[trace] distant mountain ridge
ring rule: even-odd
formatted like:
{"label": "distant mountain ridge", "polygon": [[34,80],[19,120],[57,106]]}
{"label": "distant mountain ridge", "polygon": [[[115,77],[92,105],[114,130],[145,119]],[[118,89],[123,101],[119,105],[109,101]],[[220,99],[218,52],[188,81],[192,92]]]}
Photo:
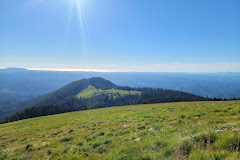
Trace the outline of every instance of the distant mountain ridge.
{"label": "distant mountain ridge", "polygon": [[14,72],[23,71],[28,71],[28,69],[22,68],[7,68],[2,71],[9,71],[13,72],[16,71]]}
{"label": "distant mountain ridge", "polygon": [[[209,100],[206,98],[185,92],[170,90],[163,89],[143,88],[133,88],[121,86],[118,86],[109,81],[99,77],[96,77],[88,79],[84,79],[77,81],[75,81],[53,92],[35,98],[30,101],[21,107],[26,109],[6,118],[5,121],[13,121],[21,119],[47,115],[60,113],[73,111],[86,110],[90,109],[107,107],[125,105],[143,104],[152,103],[172,102],[189,101],[198,101]],[[92,86],[94,96],[90,96],[86,98],[80,97],[82,96],[76,97],[83,91],[87,89]]]}

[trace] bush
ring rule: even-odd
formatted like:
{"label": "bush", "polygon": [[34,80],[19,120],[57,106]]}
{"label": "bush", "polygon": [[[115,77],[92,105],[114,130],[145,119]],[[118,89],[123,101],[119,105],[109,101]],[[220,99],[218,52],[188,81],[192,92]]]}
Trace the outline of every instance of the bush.
{"label": "bush", "polygon": [[100,152],[101,154],[106,151],[107,148],[105,144],[101,145],[100,145],[97,150],[99,154]]}
{"label": "bush", "polygon": [[113,142],[110,140],[106,140],[105,139],[104,144],[108,145],[106,144],[111,144]]}
{"label": "bush", "polygon": [[50,149],[49,148],[47,152],[49,156],[50,155],[52,154],[52,150]]}
{"label": "bush", "polygon": [[83,141],[82,140],[77,143],[78,146],[82,146],[83,145]]}
{"label": "bush", "polygon": [[33,145],[31,144],[27,144],[25,148],[27,151],[33,151]]}
{"label": "bush", "polygon": [[181,118],[185,118],[185,115],[181,114],[179,117]]}
{"label": "bush", "polygon": [[128,134],[131,132],[128,130],[121,130],[123,129],[119,130],[116,134],[117,135],[121,135],[119,136],[123,135]]}
{"label": "bush", "polygon": [[158,125],[154,125],[153,127],[155,131],[156,129],[156,131],[160,130],[160,127],[162,126]]}
{"label": "bush", "polygon": [[67,153],[70,148],[69,146],[65,146],[63,149],[63,153]]}
{"label": "bush", "polygon": [[93,148],[96,148],[102,144],[99,142],[94,142],[92,145]]}
{"label": "bush", "polygon": [[182,122],[181,118],[179,121],[178,119],[178,123],[182,123]]}
{"label": "bush", "polygon": [[215,142],[217,137],[215,133],[211,132],[209,134],[205,134],[195,137],[194,136],[194,141],[195,139],[196,143],[201,143],[199,144],[201,148],[205,148],[209,146],[211,146],[209,145]]}
{"label": "bush", "polygon": [[107,136],[113,136],[113,134],[114,136],[113,131],[109,131],[107,134]]}
{"label": "bush", "polygon": [[72,135],[71,137],[65,137],[61,139],[61,142],[67,142],[73,140],[73,139]]}
{"label": "bush", "polygon": [[170,156],[175,152],[174,149],[170,148],[171,147],[168,147],[164,148],[163,152],[164,156],[169,157]]}
{"label": "bush", "polygon": [[187,140],[183,142],[181,146],[179,146],[178,151],[180,154],[185,155],[189,155],[192,149],[194,143],[193,139],[189,139],[191,140]]}
{"label": "bush", "polygon": [[91,136],[87,136],[86,139],[88,143],[90,141],[94,138]]}
{"label": "bush", "polygon": [[197,136],[188,140],[184,141],[182,145],[178,147],[178,152],[180,152],[180,154],[185,155],[189,155],[192,150],[195,149],[207,149],[205,148],[210,147],[210,145],[216,141],[217,137],[215,133],[210,132],[209,134],[203,134],[199,136]]}
{"label": "bush", "polygon": [[82,147],[80,150],[84,152],[88,152],[89,150],[89,148],[87,147]]}
{"label": "bush", "polygon": [[98,134],[96,135],[101,136],[105,135],[105,133],[101,131],[101,132],[96,133]]}
{"label": "bush", "polygon": [[69,132],[70,133],[74,132],[74,129],[70,129]]}
{"label": "bush", "polygon": [[140,130],[144,130],[145,128],[145,126],[139,126],[138,129]]}

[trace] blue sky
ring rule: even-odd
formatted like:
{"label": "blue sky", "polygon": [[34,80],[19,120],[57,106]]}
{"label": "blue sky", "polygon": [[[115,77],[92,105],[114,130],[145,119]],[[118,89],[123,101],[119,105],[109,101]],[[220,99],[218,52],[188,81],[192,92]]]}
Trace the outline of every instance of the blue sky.
{"label": "blue sky", "polygon": [[11,67],[20,67],[36,69],[69,70],[119,71],[135,71],[186,72],[240,72],[240,0],[153,0],[149,1],[145,0],[49,0],[0,0],[0,68]]}

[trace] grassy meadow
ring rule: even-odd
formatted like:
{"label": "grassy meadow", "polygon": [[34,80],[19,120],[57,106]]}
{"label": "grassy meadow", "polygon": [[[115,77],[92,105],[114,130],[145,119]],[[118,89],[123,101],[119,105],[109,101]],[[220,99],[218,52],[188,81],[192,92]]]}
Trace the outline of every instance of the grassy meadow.
{"label": "grassy meadow", "polygon": [[240,101],[224,101],[220,102],[184,102],[172,103],[150,104],[114,107],[60,114],[23,120],[4,124],[0,124],[0,159],[13,159],[17,160],[24,159],[101,159],[127,160],[176,159],[216,160],[227,159],[235,160],[240,159]]}
{"label": "grassy meadow", "polygon": [[114,99],[121,97],[124,97],[126,95],[130,95],[128,94],[135,95],[141,95],[141,91],[133,91],[119,90],[115,89],[101,90],[96,89],[94,86],[90,85],[89,84],[88,88],[85,89],[76,95],[77,98],[92,98],[90,97],[102,94],[106,94],[110,95],[112,94]]}

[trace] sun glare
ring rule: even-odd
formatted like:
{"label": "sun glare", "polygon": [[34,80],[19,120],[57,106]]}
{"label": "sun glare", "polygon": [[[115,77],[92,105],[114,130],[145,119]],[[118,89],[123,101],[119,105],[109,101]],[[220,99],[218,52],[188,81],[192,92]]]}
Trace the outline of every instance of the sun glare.
{"label": "sun glare", "polygon": [[68,27],[69,28],[68,32],[70,33],[70,30],[74,15],[75,14],[77,13],[78,20],[79,26],[79,30],[81,41],[81,45],[83,50],[86,46],[86,39],[88,35],[87,26],[87,24],[85,18],[83,2],[82,0],[70,0],[69,18],[69,22]]}

